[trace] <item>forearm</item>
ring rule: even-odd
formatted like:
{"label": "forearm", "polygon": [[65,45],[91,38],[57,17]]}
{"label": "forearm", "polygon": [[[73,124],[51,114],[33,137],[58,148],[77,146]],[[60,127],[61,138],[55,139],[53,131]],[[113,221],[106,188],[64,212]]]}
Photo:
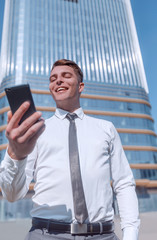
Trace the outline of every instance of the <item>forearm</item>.
{"label": "forearm", "polygon": [[129,184],[131,185],[118,190],[117,193],[117,198],[119,210],[120,217],[121,219],[121,226],[123,233],[123,240],[137,240],[138,238],[138,234],[140,222],[139,218],[138,203],[134,185]]}
{"label": "forearm", "polygon": [[3,196],[7,199],[7,200],[12,202],[24,197],[26,194],[28,190],[27,182],[26,179],[25,168],[27,160],[28,159],[20,160],[22,161],[13,160],[11,159],[7,153],[6,152],[5,158],[2,162],[0,169],[0,184],[2,191]]}
{"label": "forearm", "polygon": [[127,227],[123,229],[123,240],[138,240],[138,235],[139,231],[138,228],[132,227]]}

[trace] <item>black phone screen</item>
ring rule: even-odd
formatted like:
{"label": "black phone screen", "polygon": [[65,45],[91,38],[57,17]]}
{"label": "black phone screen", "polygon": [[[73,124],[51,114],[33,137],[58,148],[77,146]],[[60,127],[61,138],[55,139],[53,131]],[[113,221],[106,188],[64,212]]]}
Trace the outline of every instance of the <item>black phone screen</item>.
{"label": "black phone screen", "polygon": [[35,112],[36,110],[33,99],[30,88],[29,84],[26,84],[22,85],[18,85],[13,87],[7,88],[5,88],[6,95],[13,115],[19,107],[20,107],[23,102],[28,101],[30,102],[30,106],[26,113],[24,114],[19,123],[20,124],[27,118]]}

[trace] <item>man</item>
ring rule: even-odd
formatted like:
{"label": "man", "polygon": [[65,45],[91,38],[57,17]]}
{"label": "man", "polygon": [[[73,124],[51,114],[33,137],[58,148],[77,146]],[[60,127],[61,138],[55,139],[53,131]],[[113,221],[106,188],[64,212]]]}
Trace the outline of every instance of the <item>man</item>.
{"label": "man", "polygon": [[[27,119],[20,126],[18,123],[24,113],[29,107],[29,103],[24,103],[13,116],[8,112],[8,124],[6,129],[6,133],[9,143],[5,158],[1,167],[1,186],[3,194],[9,201],[15,201],[25,196],[28,190],[31,180],[34,179],[35,183],[34,189],[35,193],[32,199],[34,203],[31,213],[33,218],[32,223],[32,227],[26,238],[27,240],[48,239],[99,239],[114,240],[118,239],[114,233],[113,224],[112,191],[110,181],[112,177],[112,185],[117,198],[121,220],[121,227],[123,231],[123,240],[137,240],[139,223],[138,216],[138,207],[134,179],[124,153],[118,134],[111,122],[90,117],[85,115],[80,107],[80,95],[84,88],[83,77],[81,69],[72,61],[63,59],[54,63],[51,71],[49,89],[56,103],[57,108],[54,116],[46,120],[40,119],[41,113],[37,112]],[[76,113],[71,115],[68,113]]]}

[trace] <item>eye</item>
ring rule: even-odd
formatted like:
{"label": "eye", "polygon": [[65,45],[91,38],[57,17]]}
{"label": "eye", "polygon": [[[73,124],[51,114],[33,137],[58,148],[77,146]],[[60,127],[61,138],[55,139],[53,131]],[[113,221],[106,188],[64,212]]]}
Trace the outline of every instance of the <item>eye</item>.
{"label": "eye", "polygon": [[55,76],[51,76],[50,78],[50,82],[54,82],[56,79],[56,77]]}
{"label": "eye", "polygon": [[71,78],[72,74],[67,72],[68,73],[64,73],[64,77],[67,78]]}

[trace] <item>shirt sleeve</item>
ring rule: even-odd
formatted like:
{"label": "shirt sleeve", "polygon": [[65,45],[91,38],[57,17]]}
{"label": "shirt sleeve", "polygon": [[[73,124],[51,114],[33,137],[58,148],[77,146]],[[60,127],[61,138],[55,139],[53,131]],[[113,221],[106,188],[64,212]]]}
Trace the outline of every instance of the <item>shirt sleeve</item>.
{"label": "shirt sleeve", "polygon": [[123,240],[137,240],[138,238],[138,231],[140,223],[139,217],[138,202],[135,190],[135,183],[133,175],[128,162],[125,155],[120,139],[120,138],[114,126],[112,124],[111,133],[111,141],[110,146],[111,166],[111,170],[112,184],[114,192],[115,192],[118,204],[119,211],[121,222],[121,228],[123,232]]}
{"label": "shirt sleeve", "polygon": [[4,159],[1,163],[0,170],[0,185],[2,192],[3,195],[8,201],[13,202],[18,200],[24,197],[27,193],[29,189],[29,185],[33,178],[34,166],[34,159],[32,156],[35,156],[35,151],[34,149],[34,154],[31,154],[31,157],[29,156],[26,158],[20,161],[12,159],[8,154],[6,150],[6,153]]}

